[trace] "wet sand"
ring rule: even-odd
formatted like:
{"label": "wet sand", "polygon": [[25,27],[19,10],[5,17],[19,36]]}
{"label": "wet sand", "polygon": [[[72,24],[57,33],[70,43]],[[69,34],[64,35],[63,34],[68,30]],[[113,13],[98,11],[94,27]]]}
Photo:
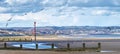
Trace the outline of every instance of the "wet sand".
{"label": "wet sand", "polygon": [[120,52],[95,52],[81,51],[69,51],[65,52],[51,51],[37,51],[36,49],[36,51],[22,50],[0,50],[0,54],[120,54]]}
{"label": "wet sand", "polygon": [[[109,40],[111,41],[106,41],[106,40],[106,39],[85,39],[83,40],[89,40],[86,42],[82,41],[78,39],[74,39],[61,37],[38,37],[37,40],[46,41],[53,41],[53,42],[57,41],[61,41],[62,43],[58,43],[56,44],[61,47],[66,47],[67,46],[66,43],[64,43],[63,44],[64,40],[67,40],[69,43],[69,41],[73,41],[74,42],[70,42],[70,46],[71,48],[75,48],[82,47],[82,43],[86,43],[86,47],[95,47],[99,46],[97,45],[99,41],[101,44],[101,50],[104,51],[104,50],[107,51],[114,51],[112,52],[104,52],[100,53],[102,52],[90,51],[64,51],[66,52],[62,51],[63,52],[59,51],[47,51],[33,50],[34,51],[30,50],[0,50],[0,54],[120,54],[120,41],[119,43],[120,40],[118,39],[108,39],[107,40]],[[31,38],[34,39],[34,37]],[[74,41],[78,40],[77,41],[77,42]],[[3,42],[0,43],[1,45],[2,43]]]}
{"label": "wet sand", "polygon": [[[104,51],[111,51],[120,52],[120,42],[100,42],[101,44],[101,50]],[[83,42],[86,44],[86,48],[97,48],[98,46],[98,42]],[[82,46],[83,43],[79,42],[74,42],[70,43],[70,48],[83,48],[83,44]],[[67,47],[67,43],[59,43],[57,44],[59,48],[66,48]]]}
{"label": "wet sand", "polygon": [[[43,51],[44,50],[40,51],[42,50],[4,50],[0,49],[0,54],[120,54],[120,42],[101,42],[101,51],[114,51],[112,52],[100,52],[85,50],[87,51],[53,51],[55,50],[51,51],[47,50]],[[83,42],[86,43],[86,47],[97,47],[97,43],[99,42]],[[71,46],[69,46],[74,48],[75,46],[75,48],[82,47],[82,43],[78,42],[69,43],[71,44]],[[59,46],[66,47],[66,43],[59,43],[58,42]]]}

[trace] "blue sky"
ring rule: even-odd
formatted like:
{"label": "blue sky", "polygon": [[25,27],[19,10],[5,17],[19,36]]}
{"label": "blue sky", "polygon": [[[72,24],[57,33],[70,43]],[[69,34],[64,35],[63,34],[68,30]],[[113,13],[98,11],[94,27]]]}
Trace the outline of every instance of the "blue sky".
{"label": "blue sky", "polygon": [[33,26],[33,22],[35,21],[37,22],[37,26],[120,26],[120,0],[0,0],[0,27],[5,27],[7,22],[8,22],[7,28],[8,27],[29,27]]}

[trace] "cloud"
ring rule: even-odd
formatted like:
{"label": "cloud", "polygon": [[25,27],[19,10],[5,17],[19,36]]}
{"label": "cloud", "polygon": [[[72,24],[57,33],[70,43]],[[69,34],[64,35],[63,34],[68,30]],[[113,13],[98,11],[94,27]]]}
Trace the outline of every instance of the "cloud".
{"label": "cloud", "polygon": [[0,14],[0,21],[3,21],[4,22],[12,16],[9,14]]}
{"label": "cloud", "polygon": [[[119,5],[120,1],[118,0],[108,0],[110,1],[106,0],[69,0],[68,4],[69,2],[69,6],[73,6],[86,7],[119,7],[120,5],[120,3]],[[106,4],[106,2],[107,2],[107,3]]]}
{"label": "cloud", "polygon": [[[93,25],[102,24],[102,26],[104,22],[105,23],[106,18],[110,17],[110,20],[108,20],[114,22],[112,23],[116,24],[118,23],[114,23],[115,21],[117,22],[119,21],[118,19],[120,15],[120,1],[118,0],[108,0],[110,1],[106,0],[0,0],[0,17],[1,15],[0,20],[1,18],[0,22],[6,22],[10,17],[14,15],[13,19],[8,26],[19,26],[20,23],[22,27],[23,26],[26,26],[22,24],[26,24],[24,23],[29,24],[31,25],[27,25],[30,26],[32,25],[34,21],[37,21],[39,25],[37,26],[52,26],[50,25],[56,26],[60,26],[69,25],[67,26],[76,25]],[[112,16],[113,18],[116,17],[118,21],[115,20],[115,19],[112,21],[112,18],[109,16]],[[104,25],[112,25],[107,22],[108,23]],[[4,24],[5,23],[0,23],[0,24]],[[65,21],[64,22],[64,23],[61,22]],[[101,17],[102,16],[104,17]],[[103,23],[102,22],[103,20]],[[99,23],[100,22],[102,23]]]}
{"label": "cloud", "polygon": [[68,0],[45,0],[41,3],[46,7],[58,7],[66,5]]}
{"label": "cloud", "polygon": [[[77,7],[78,9],[83,8],[84,8],[88,9],[94,7],[92,8],[97,7],[99,7],[99,9],[103,9],[108,10],[115,12],[120,12],[120,8],[119,10],[120,6],[120,1],[118,0],[108,0],[110,1],[106,0],[22,0],[24,1],[18,0],[1,0],[0,3],[0,13],[5,13],[18,14],[18,15],[31,12],[36,13],[34,12],[39,12],[47,8],[48,7],[56,8],[59,7],[65,7],[63,8],[59,8],[59,10],[64,11],[65,9],[70,10],[66,8],[68,8],[72,9],[72,7],[74,11],[77,9],[74,8],[73,7]],[[84,12],[83,15],[85,14]]]}
{"label": "cloud", "polygon": [[0,4],[0,6],[4,8],[4,11],[0,10],[0,13],[10,13],[14,14],[21,13],[36,12],[40,11],[44,9],[42,5],[43,4],[38,3],[42,0],[22,0],[24,1],[18,0],[7,0],[5,1]]}
{"label": "cloud", "polygon": [[19,5],[27,3],[32,0],[22,0],[24,1],[18,0],[6,0],[5,2],[9,4],[10,5]]}
{"label": "cloud", "polygon": [[4,7],[0,7],[0,12],[3,12],[7,10],[8,9]]}

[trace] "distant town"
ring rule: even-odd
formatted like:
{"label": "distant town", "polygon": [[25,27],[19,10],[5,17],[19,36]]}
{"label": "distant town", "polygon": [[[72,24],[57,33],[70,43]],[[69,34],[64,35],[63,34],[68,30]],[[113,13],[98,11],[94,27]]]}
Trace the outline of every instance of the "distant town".
{"label": "distant town", "polygon": [[[54,26],[48,26],[44,27],[37,27],[36,31],[37,29],[36,35],[40,36],[41,35],[99,35],[114,34],[120,34],[120,26],[111,26],[109,27],[105,26],[107,27],[95,26],[64,26],[60,27]],[[10,28],[0,28],[0,36],[20,36],[27,35],[32,36],[33,34],[33,29],[35,28],[31,27],[14,27]]]}

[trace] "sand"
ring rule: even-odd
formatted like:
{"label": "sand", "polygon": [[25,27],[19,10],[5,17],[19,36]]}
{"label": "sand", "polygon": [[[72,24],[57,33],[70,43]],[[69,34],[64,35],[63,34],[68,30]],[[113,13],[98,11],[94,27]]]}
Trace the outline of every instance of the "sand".
{"label": "sand", "polygon": [[[1,54],[120,54],[120,42],[101,42],[102,47],[101,50],[102,51],[113,51],[111,52],[101,52],[91,51],[85,50],[87,51],[52,51],[44,50],[46,51],[40,50],[2,50],[1,48],[0,53]],[[96,47],[97,46],[97,42],[83,42],[86,43],[86,47]],[[82,44],[78,42],[73,42],[72,44],[71,42],[71,47],[74,47],[72,46],[77,47],[83,46],[78,44]],[[62,44],[63,45],[65,46],[67,44],[63,43]],[[61,45],[61,44],[60,44],[60,45]]]}
{"label": "sand", "polygon": [[0,50],[0,54],[120,54],[120,52],[93,52],[83,51],[85,52],[81,51],[83,52],[79,51],[69,51],[65,52],[51,51],[36,51],[22,50]]}
{"label": "sand", "polygon": [[[112,52],[103,52],[89,51],[61,51],[63,52],[59,51],[47,51],[33,50],[34,51],[30,50],[0,50],[0,54],[120,54],[120,41],[119,43],[120,39],[110,39],[112,38],[104,39],[99,39],[101,38],[95,39],[96,38],[92,39],[93,38],[89,39],[84,39],[84,41],[81,41],[81,39],[77,39],[62,37],[56,37],[53,36],[49,37],[37,37],[37,40],[42,41],[47,41],[51,42],[52,41],[53,42],[58,41],[57,46],[58,45],[62,47],[66,47],[66,43],[68,43],[70,40],[70,46],[71,48],[75,48],[82,47],[82,44],[83,42],[86,43],[86,47],[97,47],[97,43],[100,42],[101,42],[101,50],[104,51],[114,51]],[[59,43],[59,41],[62,42],[66,41],[65,42],[65,43]],[[33,39],[34,39],[34,37],[30,37]],[[1,45],[2,43],[3,42],[0,43]]]}

